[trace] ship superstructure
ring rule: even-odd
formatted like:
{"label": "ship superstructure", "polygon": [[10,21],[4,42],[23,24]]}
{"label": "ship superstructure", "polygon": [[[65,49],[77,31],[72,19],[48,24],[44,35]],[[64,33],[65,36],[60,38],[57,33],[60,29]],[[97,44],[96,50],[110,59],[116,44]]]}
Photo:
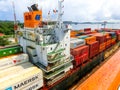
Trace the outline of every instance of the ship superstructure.
{"label": "ship superstructure", "polygon": [[35,4],[30,7],[29,8],[29,12],[25,12],[24,15],[24,29],[22,29],[18,30],[18,40],[20,44],[23,48],[24,52],[28,53],[29,56],[31,61],[32,62],[36,65],[43,70],[44,74],[45,81],[47,81],[47,84],[51,85],[52,84],[62,78],[66,72],[73,68],[72,61],[72,59],[70,59],[70,26],[68,25],[64,25],[62,21],[62,14],[63,16],[62,9],[62,2],[64,1],[59,1],[58,20],[56,21],[45,21],[47,22],[42,21],[42,10],[38,10],[37,5],[38,4]]}

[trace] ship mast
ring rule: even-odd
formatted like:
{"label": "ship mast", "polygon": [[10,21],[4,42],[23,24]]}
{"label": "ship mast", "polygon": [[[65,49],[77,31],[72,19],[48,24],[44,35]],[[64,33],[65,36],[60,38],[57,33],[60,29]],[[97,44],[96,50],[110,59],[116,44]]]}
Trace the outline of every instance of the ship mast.
{"label": "ship mast", "polygon": [[14,30],[17,30],[18,26],[16,17],[15,8],[14,2],[12,2],[14,14]]}
{"label": "ship mast", "polygon": [[61,27],[63,22],[62,21],[63,12],[62,11],[62,6],[63,8],[62,4],[64,0],[59,0],[58,3],[58,22],[59,26],[58,24],[60,30]]}

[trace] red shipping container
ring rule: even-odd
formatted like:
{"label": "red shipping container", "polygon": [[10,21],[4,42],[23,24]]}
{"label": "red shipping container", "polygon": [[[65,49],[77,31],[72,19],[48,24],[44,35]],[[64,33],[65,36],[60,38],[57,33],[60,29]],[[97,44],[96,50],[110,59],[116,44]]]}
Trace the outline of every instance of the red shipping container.
{"label": "red shipping container", "polygon": [[117,35],[120,34],[120,30],[118,29],[115,29],[111,30],[111,32],[115,32]]}
{"label": "red shipping container", "polygon": [[89,51],[90,55],[89,57],[91,58],[95,56],[95,55],[99,53],[99,43],[100,42],[96,41],[94,42],[90,44],[89,43],[90,53]]}
{"label": "red shipping container", "polygon": [[92,37],[89,37],[85,39],[87,44],[88,44],[92,43],[96,41],[96,37],[94,36],[90,36]]}
{"label": "red shipping container", "polygon": [[106,40],[106,36],[96,36],[96,40],[99,41],[100,44],[105,42]]}
{"label": "red shipping container", "polygon": [[85,53],[89,52],[89,46],[85,45],[86,46],[82,46],[72,49],[71,50],[71,54],[74,56],[80,56]]}
{"label": "red shipping container", "polygon": [[99,47],[99,52],[101,52],[105,50],[106,49],[106,45],[105,44],[107,43],[103,42],[105,43],[101,43]]}
{"label": "red shipping container", "polygon": [[117,36],[118,41],[120,41],[120,32]]}
{"label": "red shipping container", "polygon": [[78,66],[82,64],[86,61],[88,60],[88,58],[89,54],[87,53],[85,54],[84,54],[79,57],[75,57],[75,65]]}
{"label": "red shipping container", "polygon": [[71,49],[71,53],[73,56],[75,60],[75,65],[77,66],[83,63],[87,60],[88,60],[89,56],[89,46],[88,45],[84,45],[86,46],[82,46],[74,49]]}
{"label": "red shipping container", "polygon": [[74,57],[75,62],[75,66],[80,66],[78,65],[82,64],[82,60],[81,62],[80,57],[76,57],[75,59]]}
{"label": "red shipping container", "polygon": [[106,40],[106,48],[109,48],[111,45],[111,37],[107,37]]}
{"label": "red shipping container", "polygon": [[116,42],[116,38],[112,39],[111,38],[111,43],[113,46]]}
{"label": "red shipping container", "polygon": [[91,28],[86,28],[85,27],[84,32],[91,32]]}
{"label": "red shipping container", "polygon": [[88,60],[89,56],[89,53],[86,53],[81,56],[82,62],[83,63]]}
{"label": "red shipping container", "polygon": [[84,47],[85,46],[81,46],[73,49],[71,49],[71,54],[75,57],[79,57],[80,53],[81,54]]}

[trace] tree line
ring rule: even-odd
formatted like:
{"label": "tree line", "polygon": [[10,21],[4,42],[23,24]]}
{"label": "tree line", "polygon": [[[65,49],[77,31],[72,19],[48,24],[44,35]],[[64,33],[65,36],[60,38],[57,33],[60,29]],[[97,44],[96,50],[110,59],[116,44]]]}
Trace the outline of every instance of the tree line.
{"label": "tree line", "polygon": [[[6,35],[14,35],[14,22],[12,21],[0,21],[0,33],[2,33]],[[23,27],[23,23],[18,22],[20,23],[18,25],[21,27]]]}
{"label": "tree line", "polygon": [[[0,33],[4,34],[6,36],[0,36],[0,46],[3,46],[11,44],[12,43],[8,41],[8,37],[9,39],[12,35],[13,38],[14,34],[14,22],[12,21],[0,21]],[[21,23],[17,24],[21,27],[23,27],[23,23]]]}

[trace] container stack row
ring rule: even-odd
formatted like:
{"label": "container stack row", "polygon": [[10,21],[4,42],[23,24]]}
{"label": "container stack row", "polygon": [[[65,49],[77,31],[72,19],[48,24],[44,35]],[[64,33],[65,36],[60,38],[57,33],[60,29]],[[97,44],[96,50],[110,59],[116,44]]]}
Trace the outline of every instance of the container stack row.
{"label": "container stack row", "polygon": [[21,46],[12,46],[14,47],[9,47],[0,49],[0,90],[33,90],[33,89],[35,90],[40,88],[43,87],[43,75],[41,70],[29,62],[29,59],[27,54],[23,53],[23,50]]}
{"label": "container stack row", "polygon": [[[91,31],[91,29],[87,28],[88,29],[84,29],[84,31],[71,31],[71,43],[70,41],[71,45],[70,44],[71,48],[71,54],[74,59],[74,63],[76,67],[77,66],[81,65],[87,61],[91,60],[92,59],[99,54],[104,53],[104,52],[109,51],[109,50],[112,46],[116,45],[116,43],[120,41],[119,36],[120,38],[119,34],[120,36],[120,30],[111,30],[110,28],[109,32],[107,28],[107,30],[105,29],[106,30],[100,29],[102,30]],[[106,58],[108,55],[107,56],[106,52],[104,57]],[[73,35],[74,33],[74,37]]]}

